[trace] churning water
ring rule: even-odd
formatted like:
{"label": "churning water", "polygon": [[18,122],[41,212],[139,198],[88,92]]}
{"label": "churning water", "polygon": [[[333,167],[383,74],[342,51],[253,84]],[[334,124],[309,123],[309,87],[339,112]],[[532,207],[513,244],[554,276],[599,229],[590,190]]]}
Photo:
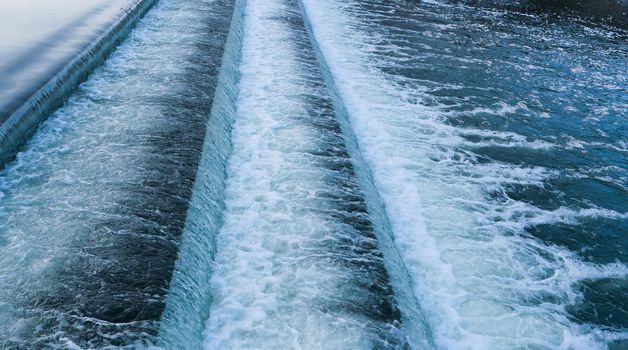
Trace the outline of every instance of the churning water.
{"label": "churning water", "polygon": [[160,1],[118,49],[39,130],[23,152],[0,173],[0,347],[19,348],[72,347],[97,348],[109,345],[137,345],[149,342],[156,332],[177,253],[177,245],[186,214],[212,98],[212,93],[232,9],[228,1]]}
{"label": "churning water", "polygon": [[117,346],[177,349],[513,349],[620,349],[628,346],[628,93],[628,33],[620,15],[578,13],[578,8],[547,7],[532,1],[225,0],[205,1],[160,0],[118,49],[40,128],[20,155],[0,173],[0,347],[95,348]]}
{"label": "churning water", "polygon": [[414,281],[414,292],[433,331],[438,348],[595,347],[626,337],[628,315],[626,307],[626,224],[627,220],[626,187],[626,33],[624,29],[591,23],[574,18],[495,4],[352,1],[303,1],[306,16],[350,115],[350,119],[392,223],[396,243]]}

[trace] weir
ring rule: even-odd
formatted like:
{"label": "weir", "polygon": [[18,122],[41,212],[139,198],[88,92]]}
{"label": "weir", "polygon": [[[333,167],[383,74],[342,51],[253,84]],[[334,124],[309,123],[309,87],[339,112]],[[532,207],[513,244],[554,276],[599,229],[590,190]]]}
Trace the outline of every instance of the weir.
{"label": "weir", "polygon": [[384,253],[385,262],[391,278],[392,285],[396,292],[396,297],[401,309],[407,335],[411,342],[413,348],[434,348],[432,331],[421,309],[420,303],[415,296],[413,279],[406,267],[396,245],[389,217],[382,199],[373,178],[372,171],[364,158],[349,118],[348,112],[325,57],[322,53],[312,29],[312,25],[302,0],[298,0],[298,4],[303,16],[309,37],[315,51],[317,60],[330,91],[340,126],[345,137],[348,151],[353,161],[360,187],[364,190],[369,212],[374,224],[380,246]]}
{"label": "weir", "polygon": [[231,136],[233,123],[235,119],[244,25],[244,10],[245,0],[236,0],[216,86],[211,112],[207,124],[203,148],[184,228],[178,250],[178,256],[166,302],[166,306],[160,321],[158,345],[168,349],[200,349],[202,342],[206,322],[209,316],[209,309],[212,299],[210,283],[213,259],[216,252],[216,236],[223,223],[224,202],[227,161],[232,152]]}
{"label": "weir", "polygon": [[[29,98],[22,102],[21,107],[14,109],[0,108],[0,168],[4,167],[15,155],[34,133],[38,125],[52,113],[55,109],[59,108],[80,83],[84,81],[93,70],[104,62],[108,56],[125,37],[135,25],[158,0],[134,0],[132,4],[125,8],[125,13],[117,19],[84,49]],[[19,82],[13,81],[13,84],[27,85],[31,82]],[[8,98],[17,99],[17,96],[8,95]],[[33,59],[29,57],[21,58],[16,59]]]}
{"label": "weir", "polygon": [[110,346],[153,347],[177,255],[177,248],[185,219],[198,163],[233,5],[230,1],[197,1],[161,0],[142,20],[118,48],[41,127],[22,152],[0,174],[0,347],[102,348]]}
{"label": "weir", "polygon": [[337,109],[318,63],[297,3],[290,1],[241,1],[236,4],[229,42],[209,123],[202,160],[199,169],[174,276],[160,330],[161,343],[168,348],[198,348],[203,340],[206,348],[267,348],[277,346],[316,348],[395,347],[430,348],[431,340],[415,303],[404,288],[408,285],[393,248],[374,205],[364,200],[373,192],[361,190],[365,176],[355,172],[364,170],[347,151],[352,148],[348,125],[341,126]]}
{"label": "weir", "polygon": [[[542,7],[487,1],[272,0],[142,0],[51,81],[0,128],[0,348],[103,349],[466,349],[552,348],[623,349],[628,344],[626,295],[626,210],[624,68],[625,32],[613,22],[558,16]],[[51,33],[59,40],[77,25],[88,22],[102,7]]]}

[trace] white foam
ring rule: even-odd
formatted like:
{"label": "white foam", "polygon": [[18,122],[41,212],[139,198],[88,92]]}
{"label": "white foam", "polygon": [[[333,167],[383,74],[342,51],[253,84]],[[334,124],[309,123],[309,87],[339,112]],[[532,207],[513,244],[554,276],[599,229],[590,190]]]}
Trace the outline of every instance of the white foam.
{"label": "white foam", "polygon": [[[553,146],[547,143],[531,144],[516,133],[483,135],[482,131],[458,131],[442,122],[445,113],[436,108],[422,105],[422,90],[378,69],[388,57],[379,57],[376,49],[364,49],[381,45],[390,51],[388,39],[378,37],[377,31],[363,31],[369,24],[358,15],[361,10],[352,10],[351,3],[332,0],[302,0],[303,5],[312,27],[313,34],[330,70],[346,108],[364,158],[369,165],[390,219],[397,247],[414,281],[414,293],[434,331],[437,346],[443,348],[510,348],[523,346],[557,348],[604,348],[605,337],[570,322],[564,308],[574,301],[576,293],[570,287],[577,278],[596,278],[601,268],[582,262],[563,249],[546,244],[526,235],[523,230],[527,225],[549,222],[576,220],[584,216],[608,215],[614,217],[624,214],[598,209],[575,211],[563,208],[550,213],[520,202],[494,203],[486,195],[493,190],[501,190],[506,183],[540,184],[554,173],[542,168],[530,168],[498,163],[482,164],[474,161],[475,156],[461,148],[470,143],[461,137],[461,133],[473,133],[520,146],[543,149]],[[523,106],[505,106],[501,109],[479,112],[510,113]],[[625,266],[614,271],[615,265],[607,267],[616,275],[625,277]],[[584,275],[573,276],[575,265]]]}
{"label": "white foam", "polygon": [[[8,338],[16,344],[26,335],[35,339],[44,333],[46,346],[65,348],[83,346],[94,339],[80,339],[74,334],[63,334],[70,327],[96,324],[122,330],[120,334],[102,334],[104,338],[132,336],[121,323],[115,324],[92,318],[77,319],[74,315],[65,315],[61,309],[56,315],[42,314],[37,305],[29,305],[30,301],[18,300],[26,294],[53,293],[63,282],[59,278],[71,274],[73,266],[68,264],[79,256],[86,256],[94,270],[104,270],[112,263],[102,256],[91,257],[87,249],[114,244],[116,238],[94,234],[97,226],[110,219],[133,220],[111,209],[130,196],[128,189],[140,186],[146,169],[140,165],[155,150],[148,149],[147,136],[157,134],[157,128],[172,124],[173,119],[165,113],[163,103],[147,103],[181,89],[181,81],[172,78],[189,68],[190,45],[206,34],[197,32],[198,26],[191,26],[184,30],[186,24],[205,19],[197,4],[187,5],[182,1],[161,1],[144,19],[101,67],[96,70],[71,98],[42,124],[25,149],[0,174],[0,298],[4,304],[0,309],[0,348]],[[114,232],[110,236],[118,234],[144,234],[140,232]],[[59,322],[58,329],[47,329],[53,322]],[[166,238],[145,234],[151,240]],[[96,292],[79,290],[75,293]],[[29,344],[14,345],[22,348]],[[148,335],[134,334],[140,338]]]}
{"label": "white foam", "polygon": [[247,2],[242,53],[241,78],[232,138],[234,149],[227,168],[226,207],[223,226],[217,236],[217,246],[211,281],[213,301],[205,335],[205,349],[354,349],[371,347],[370,321],[355,313],[334,309],[333,304],[344,299],[353,273],[320,244],[335,241],[334,235],[343,231],[342,224],[323,214],[325,204],[319,195],[329,189],[324,179],[332,173],[325,169],[313,154],[324,140],[321,129],[312,127],[308,119],[315,118],[306,111],[314,93],[304,80],[299,48],[294,44],[296,34],[284,12],[290,10],[283,1],[253,0]]}

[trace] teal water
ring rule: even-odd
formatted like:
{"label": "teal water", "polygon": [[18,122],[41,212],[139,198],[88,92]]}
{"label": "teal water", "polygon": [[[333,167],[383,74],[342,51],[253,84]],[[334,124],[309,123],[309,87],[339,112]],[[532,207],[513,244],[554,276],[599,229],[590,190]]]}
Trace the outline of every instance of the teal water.
{"label": "teal water", "polygon": [[62,107],[48,117],[16,159],[0,171],[0,349],[13,349],[145,347],[154,344],[172,273],[202,145],[206,122],[212,103],[213,89],[228,28],[232,4],[227,1],[175,1],[162,1],[147,14],[114,53],[73,93]]}
{"label": "teal water", "polygon": [[628,346],[628,51],[625,6],[620,2],[457,0],[446,1],[306,0],[267,0],[209,1],[161,0],[118,49],[40,128],[17,159],[0,172],[0,348],[330,349],[622,349]]}
{"label": "teal water", "polygon": [[415,293],[435,331],[436,345],[447,348],[470,347],[485,348],[527,346],[580,348],[625,346],[627,321],[626,226],[628,216],[626,167],[627,163],[626,22],[580,11],[581,7],[553,7],[534,2],[303,1],[315,35],[347,106],[364,154],[370,164],[396,230],[397,243],[416,282]]}

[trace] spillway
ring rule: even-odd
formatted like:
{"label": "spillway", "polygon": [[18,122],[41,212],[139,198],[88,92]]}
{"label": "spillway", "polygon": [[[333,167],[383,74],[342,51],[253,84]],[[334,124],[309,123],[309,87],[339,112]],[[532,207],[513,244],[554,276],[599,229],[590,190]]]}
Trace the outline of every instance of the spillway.
{"label": "spillway", "polygon": [[0,120],[4,121],[10,115],[52,77],[57,73],[110,26],[125,15],[124,7],[131,5],[131,1],[127,0],[86,2],[73,0],[67,0],[54,3],[32,2],[26,7],[22,1],[4,1],[0,14],[3,19],[0,29],[0,73],[2,77],[0,88]]}
{"label": "spillway", "polygon": [[626,31],[621,18],[600,19],[607,10],[588,14],[573,6],[561,9],[535,1],[219,0],[159,0],[111,55],[74,92],[64,91],[62,107],[43,116],[33,138],[0,173],[0,349],[25,348],[240,349],[623,349],[628,345],[626,159]]}
{"label": "spillway", "polygon": [[151,10],[121,46],[40,128],[24,150],[0,174],[0,348],[72,348],[98,348],[121,345],[135,347],[152,345],[164,303],[193,184],[223,47],[227,34],[232,7],[229,1],[175,1],[164,0]]}
{"label": "spillway", "polygon": [[83,2],[74,0],[65,0],[52,3],[35,0],[27,2],[4,1],[0,10],[0,16],[3,20],[0,26],[0,104],[0,167],[12,160],[36,130],[38,125],[63,104],[66,99],[89,74],[102,63],[150,8],[155,4],[156,0],[124,0]]}
{"label": "spillway", "polygon": [[[308,25],[345,105],[359,145],[388,213],[396,245],[413,280],[412,291],[421,305],[438,348],[603,348],[625,344],[625,284],[627,273],[620,226],[626,222],[625,185],[618,172],[626,149],[616,138],[623,108],[616,88],[622,84],[615,54],[619,50],[617,28],[594,30],[596,23],[559,21],[544,31],[541,20],[519,8],[501,4],[454,4],[363,1],[302,0]],[[596,51],[611,55],[600,59],[590,90],[582,91],[582,65],[594,69],[576,57],[574,46],[587,56]],[[562,58],[545,65],[542,51],[524,37],[541,42],[560,41]],[[590,135],[580,133],[581,122],[598,131],[601,142],[584,146]],[[609,194],[606,198],[573,192],[578,185]],[[576,122],[562,116],[567,112],[593,117]],[[578,91],[580,102],[572,102],[563,85]],[[603,254],[588,235],[592,232],[603,242]],[[600,89],[609,107],[598,110]],[[568,72],[546,78],[544,69]],[[594,162],[604,152],[608,168]],[[595,309],[605,314],[605,320],[590,312]],[[605,303],[616,306],[612,312]]]}
{"label": "spillway", "polygon": [[[232,84],[224,90],[236,107],[230,111],[214,105],[215,123],[208,128],[225,127],[227,131],[208,133],[191,210],[183,240],[180,269],[175,273],[170,307],[165,314],[163,333],[167,344],[193,349],[202,344],[208,349],[279,348],[407,348],[409,339],[418,339],[416,344],[430,345],[429,335],[423,328],[413,329],[421,315],[406,305],[399,305],[394,286],[402,284],[392,282],[388,269],[401,269],[385,258],[380,240],[387,239],[376,230],[365,199],[365,192],[361,189],[332,98],[311,44],[297,2],[281,1],[239,1],[233,26],[235,54],[224,57],[239,63],[238,69],[230,68],[219,83]],[[196,310],[203,310],[208,318],[205,330],[201,322],[190,323],[179,310],[190,310],[189,302],[196,302]],[[207,200],[221,191],[214,187],[221,172],[225,172],[224,209]],[[232,151],[228,157],[220,156],[214,145],[221,136]],[[207,280],[183,284],[179,281],[196,281],[201,277]],[[197,297],[198,289],[206,295]],[[188,333],[190,325],[197,330]]]}

